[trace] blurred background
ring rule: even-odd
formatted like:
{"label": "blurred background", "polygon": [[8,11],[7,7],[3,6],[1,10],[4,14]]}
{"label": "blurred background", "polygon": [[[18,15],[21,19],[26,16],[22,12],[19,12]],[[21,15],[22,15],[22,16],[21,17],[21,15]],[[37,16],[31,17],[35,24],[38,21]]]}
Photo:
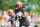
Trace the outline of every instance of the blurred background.
{"label": "blurred background", "polygon": [[[23,7],[25,7],[27,12],[30,14],[30,13],[34,13],[38,15],[40,15],[40,0],[0,0],[0,12],[4,13],[3,12],[5,9],[6,11],[10,9],[16,10],[15,9],[15,5],[17,1],[21,1],[23,5]],[[37,25],[40,27],[40,24]]]}
{"label": "blurred background", "polygon": [[7,10],[11,8],[11,9],[15,10],[15,4],[17,1],[21,1],[23,5],[23,7],[25,7],[28,12],[34,12],[40,14],[40,0],[0,0],[0,10],[3,10],[1,11],[6,10]]}

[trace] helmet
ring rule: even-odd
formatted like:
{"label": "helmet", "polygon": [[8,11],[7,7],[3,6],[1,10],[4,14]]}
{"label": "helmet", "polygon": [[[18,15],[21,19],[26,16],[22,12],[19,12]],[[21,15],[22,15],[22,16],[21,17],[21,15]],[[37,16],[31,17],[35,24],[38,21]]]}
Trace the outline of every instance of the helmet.
{"label": "helmet", "polygon": [[13,13],[13,9],[9,9],[9,12],[12,13]]}
{"label": "helmet", "polygon": [[18,8],[22,7],[22,3],[19,1],[15,3],[17,4],[15,5],[18,5]]}

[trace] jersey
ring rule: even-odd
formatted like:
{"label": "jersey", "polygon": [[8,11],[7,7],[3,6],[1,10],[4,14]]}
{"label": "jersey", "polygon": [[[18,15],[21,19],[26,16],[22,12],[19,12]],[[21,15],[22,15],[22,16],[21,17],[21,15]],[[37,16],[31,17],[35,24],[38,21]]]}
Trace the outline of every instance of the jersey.
{"label": "jersey", "polygon": [[15,10],[15,14],[18,14],[16,13],[21,11],[22,13],[24,9],[25,11],[27,10],[22,7],[21,8],[16,8]]}
{"label": "jersey", "polygon": [[13,24],[14,16],[13,12],[12,14],[9,14],[9,22],[10,20],[12,25]]}
{"label": "jersey", "polygon": [[[17,14],[18,12],[22,12],[23,13],[23,10],[25,10],[22,6],[21,8],[17,8],[15,9],[15,14],[16,14],[16,20],[17,18],[22,18],[20,16],[18,16],[21,13]],[[18,17],[17,16],[18,16]]]}

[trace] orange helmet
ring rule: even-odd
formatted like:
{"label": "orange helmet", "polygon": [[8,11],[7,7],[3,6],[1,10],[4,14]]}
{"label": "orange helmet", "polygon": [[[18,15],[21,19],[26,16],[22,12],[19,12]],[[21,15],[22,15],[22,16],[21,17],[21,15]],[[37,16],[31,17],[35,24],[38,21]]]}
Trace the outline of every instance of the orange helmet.
{"label": "orange helmet", "polygon": [[12,13],[13,13],[13,9],[9,9],[9,12]]}
{"label": "orange helmet", "polygon": [[15,3],[17,4],[15,5],[18,5],[18,8],[22,7],[22,3],[19,1]]}

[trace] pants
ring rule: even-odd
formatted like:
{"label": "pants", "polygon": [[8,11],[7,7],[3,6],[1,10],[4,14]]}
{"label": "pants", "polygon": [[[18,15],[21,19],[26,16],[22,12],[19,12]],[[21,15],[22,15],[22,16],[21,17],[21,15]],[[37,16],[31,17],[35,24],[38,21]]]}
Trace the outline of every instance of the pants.
{"label": "pants", "polygon": [[23,22],[25,21],[19,20],[20,22],[20,27],[24,26],[27,27],[29,26],[27,25],[23,25]]}

